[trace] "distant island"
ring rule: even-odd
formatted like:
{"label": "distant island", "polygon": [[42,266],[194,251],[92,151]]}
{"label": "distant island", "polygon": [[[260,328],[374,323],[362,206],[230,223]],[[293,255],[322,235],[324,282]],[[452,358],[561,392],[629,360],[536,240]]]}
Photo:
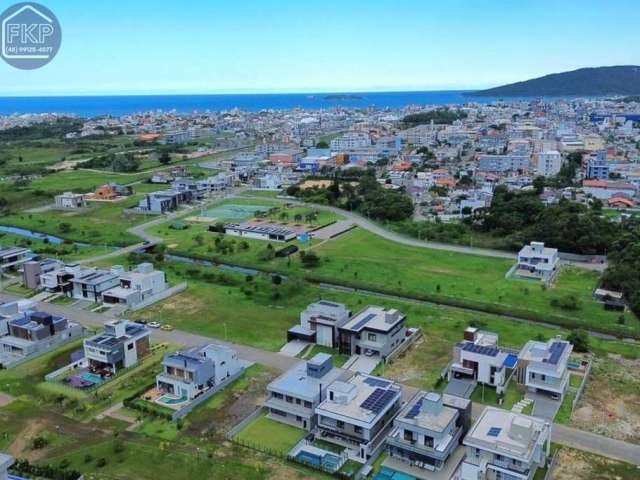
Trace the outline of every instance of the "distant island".
{"label": "distant island", "polygon": [[351,94],[329,94],[331,95],[326,95],[324,96],[324,100],[336,101],[347,100],[364,100],[364,97],[362,96]]}
{"label": "distant island", "polygon": [[572,71],[547,75],[542,77],[484,90],[468,92],[464,95],[478,97],[502,97],[577,96],[595,96],[618,95],[632,96],[640,94],[640,66],[613,66],[609,67],[585,68]]}

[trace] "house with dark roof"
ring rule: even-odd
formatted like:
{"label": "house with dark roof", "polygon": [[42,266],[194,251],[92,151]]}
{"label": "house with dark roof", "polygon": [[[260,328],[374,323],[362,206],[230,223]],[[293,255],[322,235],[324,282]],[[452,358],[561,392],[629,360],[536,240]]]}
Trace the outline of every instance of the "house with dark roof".
{"label": "house with dark roof", "polygon": [[79,299],[85,299],[97,303],[102,301],[102,294],[108,290],[120,285],[120,274],[125,271],[122,269],[103,270],[99,269],[89,269],[81,271],[71,279],[72,286],[72,297]]}
{"label": "house with dark roof", "polygon": [[401,386],[393,381],[361,373],[357,373],[347,380],[337,380],[328,386],[325,399],[315,408],[318,424],[318,435],[322,439],[340,446],[353,450],[353,455],[363,461],[368,460],[376,449],[382,445],[386,438],[387,429],[400,409],[401,403]]}
{"label": "house with dark roof", "polygon": [[338,340],[340,353],[348,355],[364,355],[384,360],[406,340],[406,315],[395,309],[388,309],[377,306],[369,306],[353,317],[345,324],[338,328],[339,334]]}
{"label": "house with dark roof", "polygon": [[105,324],[105,331],[84,341],[84,352],[90,371],[105,376],[114,375],[121,370],[134,366],[149,353],[150,349],[149,331],[144,325],[126,320],[117,320]]}
{"label": "house with dark roof", "polygon": [[31,250],[21,247],[16,247],[12,246],[10,247],[0,247],[0,272],[8,270],[17,270],[19,266],[31,259],[34,255]]}
{"label": "house with dark roof", "polygon": [[514,352],[498,347],[498,335],[491,332],[482,331],[474,327],[468,327],[464,333],[464,339],[455,345],[453,359],[450,365],[448,374],[449,380],[456,379],[470,379],[482,384],[495,387],[498,394],[504,392],[512,373],[518,362],[518,357]]}
{"label": "house with dark roof", "polygon": [[534,341],[527,342],[519,354],[519,360],[516,372],[516,378],[519,383],[526,386],[529,391],[544,394],[562,402],[568,386],[570,374],[568,367],[568,362],[574,346],[567,341],[556,337],[546,342]]}

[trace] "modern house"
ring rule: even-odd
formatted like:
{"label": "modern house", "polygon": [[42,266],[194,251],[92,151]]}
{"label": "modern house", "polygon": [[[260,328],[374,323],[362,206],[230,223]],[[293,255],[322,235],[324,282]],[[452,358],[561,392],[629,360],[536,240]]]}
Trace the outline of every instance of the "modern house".
{"label": "modern house", "polygon": [[17,270],[18,267],[31,259],[34,255],[31,250],[21,247],[0,247],[0,275],[3,271],[10,270]]}
{"label": "modern house", "polygon": [[44,259],[42,260],[29,260],[22,265],[22,272],[23,284],[26,288],[33,289],[37,289],[41,287],[41,276],[44,274],[60,268],[64,265],[61,261],[54,259]]}
{"label": "modern house", "polygon": [[357,451],[356,455],[363,460],[367,460],[375,450],[385,440],[388,429],[401,406],[401,386],[393,381],[360,373],[356,373],[348,381],[336,380],[328,387],[326,396],[316,409],[319,437],[335,444]]}
{"label": "modern house", "polygon": [[84,352],[90,371],[109,375],[113,375],[122,370],[133,366],[149,353],[150,348],[149,331],[144,325],[125,320],[117,320],[105,324],[105,331],[84,341]]}
{"label": "modern house", "polygon": [[518,361],[518,356],[512,352],[507,351],[498,347],[498,334],[479,330],[474,327],[468,327],[464,333],[464,340],[455,344],[452,362],[449,367],[448,377],[450,381],[455,378],[466,378],[474,380],[479,383],[495,387],[497,393],[502,393],[506,389],[507,383]]}
{"label": "modern house", "polygon": [[406,338],[405,315],[396,309],[387,309],[377,306],[369,306],[350,319],[346,324],[338,328],[339,334],[339,350],[341,354],[351,355],[358,354],[384,359],[404,342]]}
{"label": "modern house", "polygon": [[299,231],[293,228],[283,226],[278,224],[264,223],[257,223],[248,222],[241,224],[231,224],[225,225],[225,234],[232,236],[261,240],[281,242],[285,242],[293,240],[297,237]]}
{"label": "modern house", "polygon": [[159,191],[146,194],[144,198],[138,203],[138,210],[142,212],[157,213],[159,214],[175,210],[180,206],[187,203],[191,203],[194,197],[192,192],[188,190],[181,191],[171,190],[164,191]]}
{"label": "modern house", "polygon": [[24,315],[24,313],[33,309],[36,303],[30,300],[23,299],[0,304],[0,337],[4,336],[9,334],[9,321],[16,319]]}
{"label": "modern house", "polygon": [[103,293],[119,285],[120,282],[119,277],[123,270],[121,267],[108,270],[94,269],[82,270],[71,279],[72,287],[72,297],[79,299],[85,299],[96,303],[101,301]]}
{"label": "modern house", "polygon": [[402,410],[394,421],[394,427],[387,437],[387,444],[390,460],[384,465],[419,478],[431,478],[429,472],[441,472],[439,478],[449,479],[458,468],[464,456],[464,450],[461,446],[462,440],[469,428],[471,417],[471,404],[469,400],[433,392],[421,391]]}
{"label": "modern house", "polygon": [[527,342],[520,353],[518,367],[516,371],[516,378],[519,383],[526,386],[530,391],[540,393],[562,401],[568,385],[570,374],[568,368],[568,363],[573,347],[568,341],[559,339],[552,339],[546,342],[532,341]]}
{"label": "modern house", "polygon": [[332,348],[336,348],[338,344],[338,329],[348,322],[351,317],[352,313],[345,305],[324,300],[308,305],[308,307],[300,314],[300,324],[293,327],[288,331],[288,340],[298,339],[312,343]]}
{"label": "modern house", "polygon": [[203,346],[193,348],[173,353],[167,354],[162,362],[163,372],[156,377],[157,388],[160,392],[176,396],[186,400],[192,400],[243,370],[243,366],[239,359],[236,351],[226,346],[208,344]]}
{"label": "modern house", "polygon": [[264,405],[267,410],[271,419],[308,430],[314,429],[316,425],[315,409],[326,396],[325,394],[327,387],[341,376],[343,370],[333,367],[333,359],[329,354],[319,353],[309,360],[300,363],[269,384],[267,388],[269,396]]}
{"label": "modern house", "polygon": [[559,257],[557,249],[545,247],[544,242],[531,242],[530,244],[523,247],[518,254],[518,258],[516,267],[514,274],[520,277],[526,278],[539,279],[546,283],[550,282],[555,276],[559,269]]}
{"label": "modern house", "polygon": [[551,425],[537,418],[487,406],[463,441],[466,451],[466,455],[461,467],[461,480],[493,480],[502,479],[529,480],[533,479],[538,468],[546,465],[550,453]]}
{"label": "modern house", "polygon": [[130,307],[138,305],[146,300],[155,296],[164,291],[168,288],[164,272],[155,270],[153,264],[149,263],[141,263],[134,270],[122,274],[119,278],[119,285],[102,292],[102,298],[103,302],[109,304],[121,304]]}
{"label": "modern house", "polygon": [[76,209],[86,207],[86,195],[82,194],[78,194],[71,192],[65,192],[65,193],[57,195],[54,198],[56,208],[67,209]]}
{"label": "modern house", "polygon": [[91,273],[95,269],[84,267],[78,264],[66,264],[52,270],[40,273],[40,283],[41,287],[50,292],[60,292],[66,295],[71,296],[73,292],[73,284],[72,280],[77,276],[82,276]]}
{"label": "modern house", "polygon": [[81,337],[84,333],[83,327],[78,324],[70,322],[64,317],[54,316],[46,312],[27,310],[16,315],[7,322],[8,334],[0,339],[0,365],[8,367],[25,359],[51,350],[67,342]]}

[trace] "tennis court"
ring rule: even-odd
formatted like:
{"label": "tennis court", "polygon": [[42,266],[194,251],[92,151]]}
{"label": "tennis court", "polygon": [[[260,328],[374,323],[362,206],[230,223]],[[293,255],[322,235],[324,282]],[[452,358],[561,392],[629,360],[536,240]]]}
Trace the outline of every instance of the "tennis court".
{"label": "tennis court", "polygon": [[225,204],[226,205],[221,205],[206,211],[200,216],[204,216],[224,220],[245,220],[254,217],[257,212],[264,212],[268,211],[268,207],[255,205]]}

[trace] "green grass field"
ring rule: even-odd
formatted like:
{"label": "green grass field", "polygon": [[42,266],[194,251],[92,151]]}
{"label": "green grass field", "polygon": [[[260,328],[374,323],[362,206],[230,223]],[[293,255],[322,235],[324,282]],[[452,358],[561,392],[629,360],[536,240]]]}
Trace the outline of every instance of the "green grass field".
{"label": "green grass field", "polygon": [[307,433],[305,430],[284,424],[270,419],[263,414],[248,425],[237,435],[236,439],[244,444],[248,444],[254,448],[267,452],[274,452],[280,455],[286,455]]}

